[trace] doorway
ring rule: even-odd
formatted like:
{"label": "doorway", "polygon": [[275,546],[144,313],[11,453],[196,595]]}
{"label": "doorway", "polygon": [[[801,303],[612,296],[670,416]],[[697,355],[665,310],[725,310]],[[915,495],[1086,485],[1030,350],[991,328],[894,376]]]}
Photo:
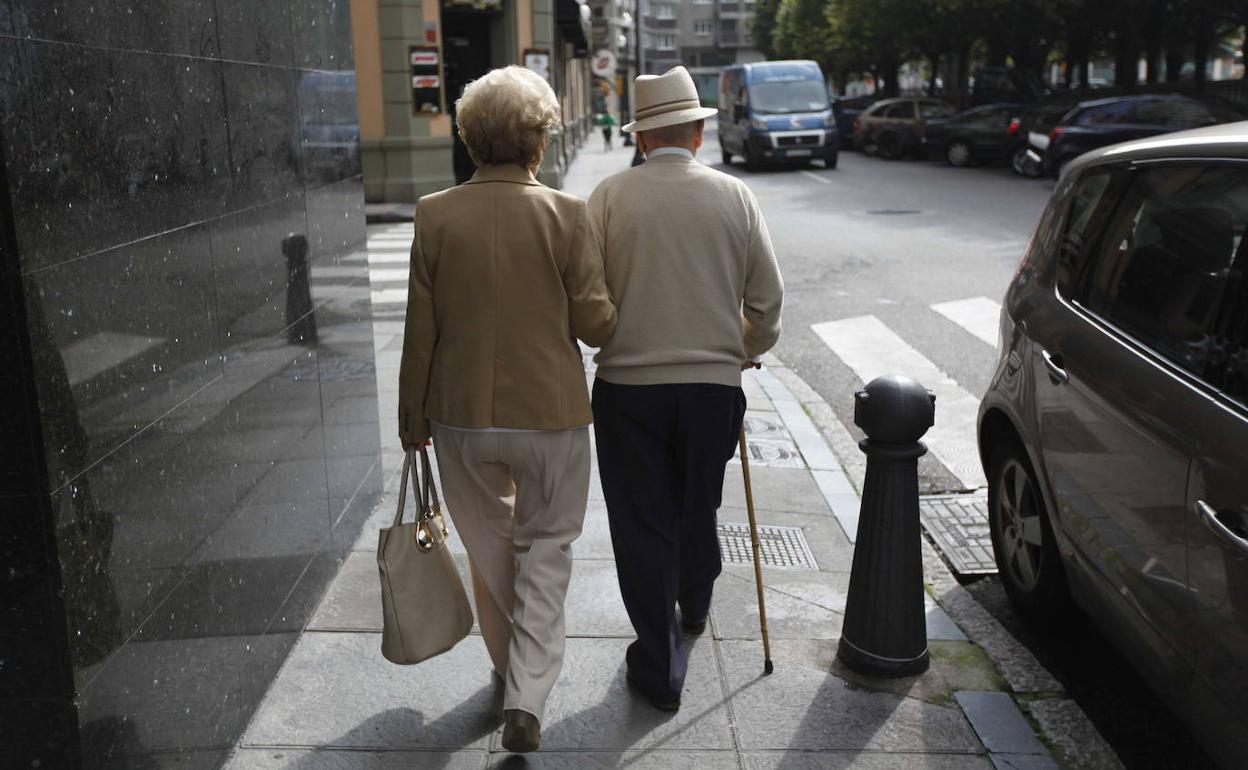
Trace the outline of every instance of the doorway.
{"label": "doorway", "polygon": [[[491,68],[491,54],[492,48],[491,29],[497,13],[444,4],[442,8],[444,71],[448,112],[454,122],[456,115],[455,102],[469,82],[487,73]],[[453,168],[456,185],[470,179],[476,168],[457,132],[453,130]]]}

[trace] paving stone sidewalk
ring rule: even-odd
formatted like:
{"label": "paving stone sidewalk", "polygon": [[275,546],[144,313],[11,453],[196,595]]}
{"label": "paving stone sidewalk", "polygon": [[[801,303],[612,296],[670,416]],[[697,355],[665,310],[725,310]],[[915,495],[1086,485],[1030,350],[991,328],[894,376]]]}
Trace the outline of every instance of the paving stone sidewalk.
{"label": "paving stone sidewalk", "polygon": [[[574,546],[575,561],[567,604],[567,650],[563,672],[548,704],[541,752],[520,757],[500,748],[501,691],[494,686],[484,645],[476,631],[449,653],[416,666],[393,666],[380,655],[381,612],[375,556],[377,530],[393,517],[401,455],[395,436],[383,435],[387,491],[239,743],[231,768],[589,768],[624,766],[643,768],[1034,768],[1114,766],[1112,756],[1080,755],[1082,712],[1072,714],[1051,678],[1035,674],[1026,660],[1002,667],[993,660],[1016,652],[994,624],[963,603],[968,599],[930,548],[926,549],[931,670],[919,677],[876,681],[848,672],[834,659],[848,587],[858,513],[858,459],[850,461],[848,474],[810,414],[821,411],[809,387],[771,356],[766,369],[745,375],[754,495],[761,526],[776,527],[775,560],[806,561],[806,565],[765,567],[766,598],[776,672],[765,676],[751,563],[727,563],[716,588],[708,633],[694,643],[682,709],[673,715],[654,710],[626,688],[623,657],[633,633],[618,593],[605,509],[595,463],[584,533]],[[382,425],[393,422],[401,321],[384,320],[376,328]],[[628,165],[628,150],[605,153],[591,143],[569,173],[568,189],[583,196],[605,174]],[[735,460],[727,472],[720,521],[728,525],[747,521],[740,465]],[[1044,716],[1066,740],[1033,732]],[[452,534],[452,546],[467,581],[463,544]],[[966,631],[935,600],[955,607]],[[1018,704],[1047,703],[1024,713]]]}

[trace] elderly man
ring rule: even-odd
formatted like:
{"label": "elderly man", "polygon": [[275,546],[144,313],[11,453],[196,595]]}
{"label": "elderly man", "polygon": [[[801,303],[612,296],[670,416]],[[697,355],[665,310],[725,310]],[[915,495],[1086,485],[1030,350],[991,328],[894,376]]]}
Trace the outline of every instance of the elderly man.
{"label": "elderly man", "polygon": [[715,522],[727,463],[732,458],[746,407],[740,372],[775,344],[779,334],[783,286],[767,230],[754,195],[741,180],[699,164],[693,157],[702,144],[703,120],[716,110],[701,107],[693,80],[682,66],[661,75],[636,78],[636,120],[621,130],[636,133],[646,162],[602,181],[589,200],[590,219],[604,256],[607,285],[618,307],[618,329],[598,354],[593,400],[599,467],[607,506],[621,592],[638,639],[627,650],[628,681],[658,709],[678,710],[689,651],[680,631],[697,636],[706,628],[714,581],[722,569]]}

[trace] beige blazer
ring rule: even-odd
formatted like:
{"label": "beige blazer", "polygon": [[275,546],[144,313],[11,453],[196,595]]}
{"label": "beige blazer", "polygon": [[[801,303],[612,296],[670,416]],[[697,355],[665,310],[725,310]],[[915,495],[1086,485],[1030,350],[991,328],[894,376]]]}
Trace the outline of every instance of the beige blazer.
{"label": "beige blazer", "polygon": [[420,443],[430,436],[430,421],[463,428],[568,429],[593,422],[581,355],[575,337],[596,348],[609,340],[616,324],[616,311],[605,286],[601,256],[591,235],[586,206],[580,199],[542,186],[524,167],[484,166],[465,184],[420,198],[417,208],[411,258],[408,304],[399,383],[399,429],[404,444]]}

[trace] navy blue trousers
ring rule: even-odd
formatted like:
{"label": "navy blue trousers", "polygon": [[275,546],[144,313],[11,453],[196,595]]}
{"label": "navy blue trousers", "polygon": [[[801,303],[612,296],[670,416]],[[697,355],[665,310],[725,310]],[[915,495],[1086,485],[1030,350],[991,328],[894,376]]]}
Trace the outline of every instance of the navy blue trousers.
{"label": "navy blue trousers", "polygon": [[619,385],[596,379],[593,389],[594,426],[600,475],[606,501],[620,590],[637,638],[627,650],[627,665],[632,678],[653,697],[666,700],[680,697],[687,668],[687,653],[677,620],[676,607],[687,620],[703,620],[709,612],[714,581],[722,571],[716,524],[726,467],[735,450],[747,403],[740,387],[709,384]]}

